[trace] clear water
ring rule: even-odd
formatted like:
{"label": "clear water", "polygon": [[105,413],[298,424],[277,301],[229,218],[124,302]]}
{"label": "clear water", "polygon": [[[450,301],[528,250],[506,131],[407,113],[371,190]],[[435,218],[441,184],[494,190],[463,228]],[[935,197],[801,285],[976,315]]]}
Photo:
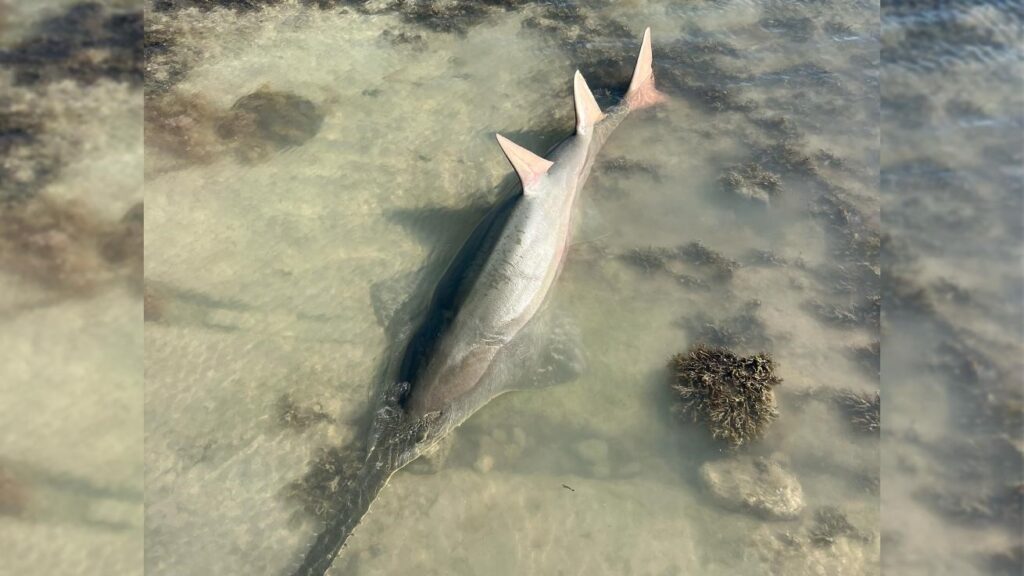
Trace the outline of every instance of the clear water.
{"label": "clear water", "polygon": [[[571,383],[499,396],[454,434],[450,454],[429,472],[420,464],[393,476],[329,574],[785,574],[1019,574],[1020,452],[1019,336],[1021,321],[1020,19],[1012,4],[904,6],[853,1],[512,2],[461,18],[453,1],[426,18],[375,0],[320,9],[289,0],[242,11],[147,8],[148,56],[145,121],[141,87],[112,81],[19,86],[3,68],[4,105],[47,117],[40,145],[24,153],[62,159],[60,173],[34,193],[83,202],[103,220],[116,220],[146,192],[145,358],[139,282],[114,276],[86,295],[51,292],[0,263],[0,541],[16,550],[0,562],[0,574],[285,574],[298,563],[318,530],[294,489],[327,450],[361,443],[380,368],[403,347],[380,320],[400,303],[421,300],[510,172],[492,136],[498,131],[539,152],[572,131],[571,77],[579,67],[604,105],[624,87],[644,26],[652,26],[656,75],[670,103],[629,117],[611,138],[583,194],[572,252],[543,316],[577,328],[588,367]],[[733,452],[711,439],[704,428],[673,416],[668,360],[737,318],[738,353],[771,352],[784,383],[776,389],[780,415],[763,439]],[[801,482],[805,507],[795,520],[772,521],[722,506],[701,483],[702,464],[774,457]],[[292,92],[314,103],[325,117],[312,139],[281,149],[218,135],[236,100],[259,90]],[[635,264],[632,250],[699,243],[740,264],[725,282],[700,265],[672,265],[704,286]],[[882,339],[886,429],[881,436],[857,432],[827,393],[878,391],[877,355],[857,353]],[[748,162],[776,173],[781,191],[766,205],[730,194],[723,178]],[[13,2],[2,23],[4,49],[18,44],[39,19],[69,4]],[[835,509],[852,527],[829,543],[819,541],[821,513]],[[28,503],[11,513],[7,478],[14,478]],[[881,333],[871,314],[877,296],[884,296]],[[766,263],[754,251],[771,251],[781,263]],[[752,310],[764,330],[741,321]]]}
{"label": "clear water", "polygon": [[[814,272],[828,263],[827,232],[808,212],[812,184],[799,174],[783,174],[785,192],[768,208],[730,199],[717,182],[723,170],[775,141],[753,120],[783,114],[806,136],[805,154],[824,149],[843,159],[844,169],[828,171],[878,227],[877,10],[858,4],[804,5],[635,3],[581,8],[588,19],[619,22],[633,33],[627,38],[581,37],[578,42],[633,60],[644,25],[653,25],[656,67],[672,70],[665,47],[693,39],[729,43],[732,53],[693,67],[737,78],[722,87],[751,102],[749,111],[714,112],[680,90],[664,109],[628,118],[601,155],[643,164],[647,171],[598,170],[585,191],[575,245],[549,308],[578,326],[590,364],[574,383],[498,397],[462,426],[444,468],[433,474],[400,473],[394,477],[335,564],[336,574],[760,574],[768,564],[785,574],[866,574],[878,572],[878,495],[864,481],[878,475],[878,439],[857,435],[829,404],[794,400],[803,392],[822,387],[874,392],[878,384],[849,358],[848,348],[878,339],[870,328],[832,328],[807,313],[808,300],[832,297]],[[391,14],[366,15],[281,6],[242,16],[227,12],[158,14],[150,21],[185,28],[200,57],[175,90],[221,110],[261,86],[295,92],[325,106],[321,131],[308,142],[247,166],[228,155],[203,165],[182,163],[157,146],[147,150],[147,278],[154,293],[166,294],[162,321],[147,324],[147,569],[151,573],[276,573],[298,562],[315,529],[284,494],[323,448],[358,441],[379,363],[398,351],[376,319],[373,295],[411,275],[435,276],[479,211],[509,170],[492,137],[499,130],[536,149],[571,130],[571,74],[581,66],[595,88],[609,88],[558,46],[555,35],[524,27],[524,20],[543,15],[546,6],[528,5],[494,13],[462,35],[431,32]],[[704,494],[697,471],[705,461],[732,457],[700,428],[671,417],[667,359],[696,342],[692,320],[702,313],[715,322],[735,315],[755,298],[784,383],[779,392],[782,416],[763,441],[743,452],[782,455],[803,484],[808,508],[802,520],[774,523],[723,509]],[[745,261],[753,249],[771,250],[806,267],[742,266],[730,282],[705,289],[684,287],[667,275],[645,274],[618,256],[638,247],[681,245],[698,241],[732,259]],[[787,531],[805,539],[817,508],[837,505],[866,537],[788,551],[778,538]],[[281,424],[277,409],[285,394],[298,406],[320,406],[330,418],[297,432]],[[760,20],[781,13],[811,32],[802,42]],[[421,45],[395,47],[381,36],[383,31],[421,35]],[[835,19],[850,27],[839,40],[820,28]]]}
{"label": "clear water", "polygon": [[[91,250],[99,229],[116,223],[143,197],[142,88],[104,78],[87,85],[66,80],[20,85],[5,57],[0,72],[0,271],[0,575],[69,574],[138,574],[143,563],[143,342],[141,277],[121,267],[109,266]],[[67,236],[57,230],[35,236],[33,241],[55,248],[42,270],[65,270],[60,277],[24,273],[33,242],[17,238],[8,227],[19,212],[19,192],[29,205],[38,197],[50,197],[56,215],[78,223]],[[0,2],[0,50],[5,52],[35,33],[39,20],[59,13],[71,2]]]}

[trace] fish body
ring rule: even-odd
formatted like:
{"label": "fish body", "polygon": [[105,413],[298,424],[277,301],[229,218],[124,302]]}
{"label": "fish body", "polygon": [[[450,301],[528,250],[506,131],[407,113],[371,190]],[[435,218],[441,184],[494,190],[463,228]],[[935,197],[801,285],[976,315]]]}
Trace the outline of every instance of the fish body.
{"label": "fish body", "polygon": [[561,271],[569,247],[576,201],[598,154],[612,132],[630,112],[656,103],[663,98],[654,88],[649,28],[645,34],[629,90],[621,103],[602,112],[578,70],[574,78],[576,132],[556,146],[543,158],[498,135],[498,142],[519,177],[521,187],[502,200],[475,229],[438,284],[424,319],[412,337],[380,400],[371,428],[366,461],[347,486],[335,512],[294,576],[322,576],[371,503],[393,473],[424,453],[493,398],[511,389],[506,380],[487,377],[496,357],[515,339],[541,309]]}

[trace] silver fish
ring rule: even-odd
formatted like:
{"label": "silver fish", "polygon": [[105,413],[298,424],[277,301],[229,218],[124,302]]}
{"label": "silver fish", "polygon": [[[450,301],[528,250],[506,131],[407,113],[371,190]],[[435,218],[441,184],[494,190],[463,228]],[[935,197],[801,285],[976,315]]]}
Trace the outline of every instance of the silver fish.
{"label": "silver fish", "polygon": [[293,576],[323,576],[390,476],[433,446],[496,396],[513,389],[507,379],[488,377],[496,356],[511,345],[542,307],[560,273],[569,245],[575,203],[601,148],[618,125],[632,111],[652,106],[665,98],[655,87],[649,27],[644,34],[641,48],[626,97],[618,104],[603,112],[579,71],[574,76],[575,133],[553,148],[545,159],[499,135],[497,141],[519,177],[521,186],[491,210],[457,254],[435,290],[425,318],[410,339],[403,356],[388,370],[386,386],[372,421],[365,462],[344,488],[339,502],[332,506],[333,514]]}

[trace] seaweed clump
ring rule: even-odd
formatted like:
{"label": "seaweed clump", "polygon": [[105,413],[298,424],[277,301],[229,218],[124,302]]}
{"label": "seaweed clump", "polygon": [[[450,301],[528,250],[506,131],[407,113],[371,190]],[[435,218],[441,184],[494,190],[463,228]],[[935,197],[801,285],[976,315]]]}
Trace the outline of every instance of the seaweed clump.
{"label": "seaweed clump", "polygon": [[835,507],[826,506],[815,512],[815,526],[809,531],[810,541],[820,547],[832,546],[840,536],[847,536],[864,539],[864,535],[851,524],[845,514]]}
{"label": "seaweed clump", "polygon": [[925,503],[936,512],[949,519],[966,525],[999,522],[1009,526],[1018,527],[1024,519],[1024,484],[1018,483],[997,489],[947,490],[941,485],[920,489],[915,495],[917,499]]}
{"label": "seaweed clump", "polygon": [[649,247],[645,248],[636,248],[629,251],[622,255],[623,259],[630,264],[648,274],[668,270],[668,264],[670,260],[674,259],[675,255],[673,249],[662,247]]}
{"label": "seaweed clump", "polygon": [[767,328],[757,313],[762,303],[756,299],[746,303],[739,314],[718,321],[714,321],[704,314],[699,314],[691,320],[683,320],[682,325],[696,335],[695,340],[715,346],[742,350],[756,348],[762,349],[771,345],[771,339],[767,334]]}
{"label": "seaweed clump", "polygon": [[724,190],[740,198],[757,202],[764,205],[770,205],[771,201],[780,191],[780,184],[781,180],[779,175],[766,170],[757,163],[748,163],[743,165],[730,168],[719,178]]}
{"label": "seaweed clump", "polygon": [[878,434],[880,430],[880,395],[877,391],[873,394],[863,394],[850,391],[843,391],[836,394],[835,401],[848,417],[852,426],[857,430],[864,433]]}
{"label": "seaweed clump", "polygon": [[778,417],[773,388],[782,381],[774,372],[773,360],[766,353],[741,358],[726,349],[698,345],[688,353],[674,356],[671,363],[675,378],[671,386],[678,396],[678,403],[673,409],[678,415],[691,417],[694,422],[702,421],[708,425],[713,438],[726,441],[734,448],[763,436],[766,427]]}
{"label": "seaweed clump", "polygon": [[880,378],[880,342],[876,340],[868,344],[856,347],[850,350],[850,355],[862,369],[876,379]]}
{"label": "seaweed clump", "polygon": [[[620,255],[622,259],[646,273],[665,273],[673,277],[683,286],[696,288],[707,289],[713,284],[724,284],[732,279],[734,271],[739,268],[739,263],[706,246],[698,241],[674,248],[660,247],[637,248]],[[697,276],[691,274],[696,272]]]}
{"label": "seaweed clump", "polygon": [[700,242],[692,242],[679,248],[678,252],[681,258],[688,262],[705,268],[710,271],[714,278],[720,280],[730,280],[734,272],[739,266],[737,262],[706,246]]}

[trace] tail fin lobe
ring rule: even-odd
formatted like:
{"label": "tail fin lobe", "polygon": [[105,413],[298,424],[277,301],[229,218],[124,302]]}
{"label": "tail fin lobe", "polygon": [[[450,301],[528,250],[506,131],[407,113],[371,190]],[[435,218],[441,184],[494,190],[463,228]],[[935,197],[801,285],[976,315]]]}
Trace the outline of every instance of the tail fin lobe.
{"label": "tail fin lobe", "polygon": [[626,102],[629,107],[634,110],[649,107],[665,100],[665,95],[656,89],[652,63],[651,35],[649,26],[644,33],[642,44],[629,88],[626,97]]}
{"label": "tail fin lobe", "polygon": [[574,76],[574,88],[573,92],[576,116],[576,130],[578,134],[585,134],[589,132],[593,125],[603,119],[605,115],[601,110],[580,71],[578,69]]}

